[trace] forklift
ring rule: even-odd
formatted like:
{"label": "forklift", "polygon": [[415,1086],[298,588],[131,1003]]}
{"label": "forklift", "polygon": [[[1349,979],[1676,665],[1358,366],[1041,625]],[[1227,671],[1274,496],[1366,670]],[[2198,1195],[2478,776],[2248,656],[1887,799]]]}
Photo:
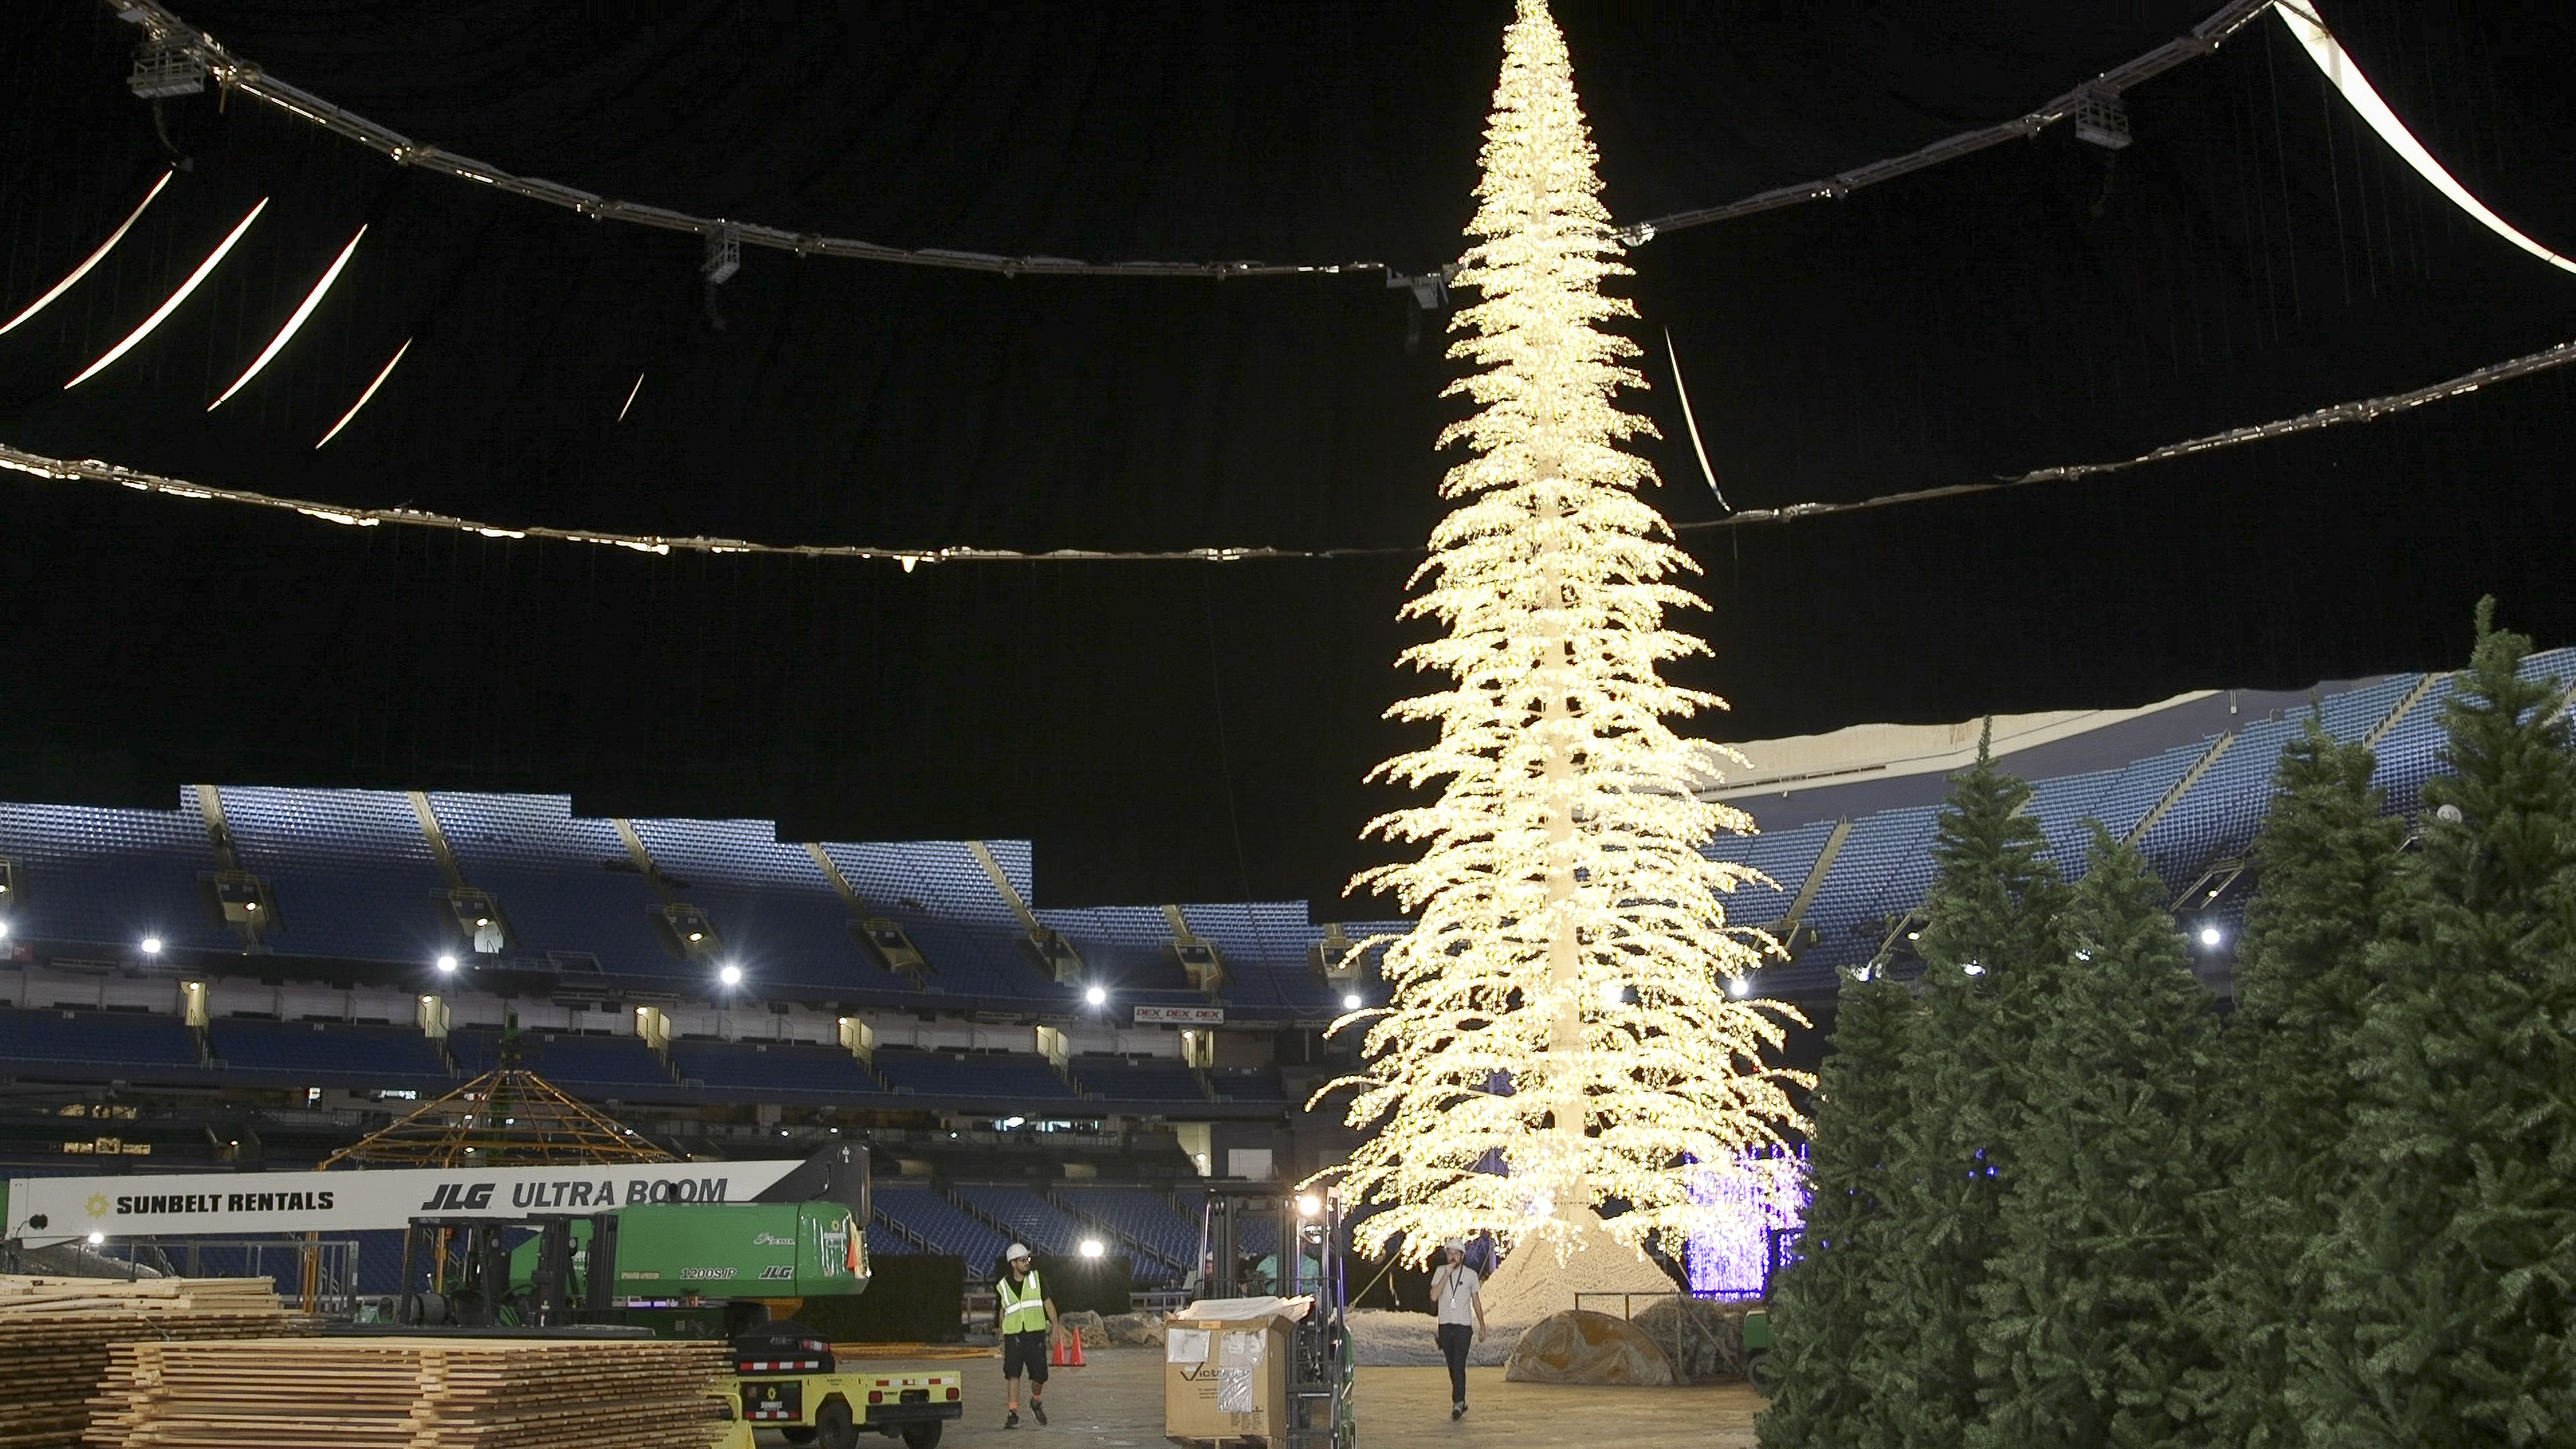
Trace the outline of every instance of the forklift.
{"label": "forklift", "polygon": [[[1353,1350],[1347,1323],[1349,1231],[1345,1204],[1337,1191],[1290,1192],[1273,1185],[1211,1184],[1207,1190],[1200,1246],[1202,1297],[1311,1297],[1313,1306],[1295,1326],[1288,1387],[1289,1427],[1275,1449],[1352,1449],[1356,1439]],[[1246,1227],[1263,1218],[1276,1222],[1279,1250],[1269,1265],[1247,1253]]]}

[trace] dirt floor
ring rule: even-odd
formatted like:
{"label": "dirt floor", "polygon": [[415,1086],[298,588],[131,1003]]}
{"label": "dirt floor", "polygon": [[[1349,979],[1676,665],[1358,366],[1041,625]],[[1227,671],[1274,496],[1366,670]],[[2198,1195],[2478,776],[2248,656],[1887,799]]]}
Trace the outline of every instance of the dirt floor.
{"label": "dirt floor", "polygon": [[[1764,1401],[1741,1383],[1666,1389],[1597,1388],[1505,1383],[1501,1368],[1469,1370],[1470,1412],[1457,1424],[1449,1421],[1446,1371],[1436,1368],[1362,1368],[1357,1380],[1359,1444],[1366,1446],[1444,1445],[1456,1449],[1613,1445],[1625,1449],[1753,1449],[1752,1421]],[[1094,1349],[1084,1369],[1055,1369],[1046,1397],[1052,1424],[1041,1430],[1024,1410],[1019,1430],[1002,1430],[1004,1396],[998,1360],[908,1364],[870,1359],[868,1370],[963,1369],[966,1374],[966,1417],[948,1427],[941,1447],[1010,1445],[1018,1449],[1141,1449],[1164,1445],[1161,1353],[1152,1349]],[[780,1436],[764,1431],[762,1446],[784,1444]]]}

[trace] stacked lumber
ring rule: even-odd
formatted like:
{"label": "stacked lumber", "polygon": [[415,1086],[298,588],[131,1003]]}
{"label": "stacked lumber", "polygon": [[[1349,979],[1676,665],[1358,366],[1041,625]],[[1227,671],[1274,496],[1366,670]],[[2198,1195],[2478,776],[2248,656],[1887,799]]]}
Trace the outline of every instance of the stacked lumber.
{"label": "stacked lumber", "polygon": [[285,1346],[236,1343],[140,1341],[117,1345],[86,1441],[95,1449],[588,1449],[708,1449],[723,1428],[716,1396],[731,1364],[725,1345],[713,1342],[405,1337],[325,1337]]}
{"label": "stacked lumber", "polygon": [[0,1275],[0,1449],[68,1449],[79,1444],[115,1343],[139,1337],[182,1340],[271,1338],[308,1331],[307,1321],[283,1310],[268,1279],[158,1279],[137,1281]]}

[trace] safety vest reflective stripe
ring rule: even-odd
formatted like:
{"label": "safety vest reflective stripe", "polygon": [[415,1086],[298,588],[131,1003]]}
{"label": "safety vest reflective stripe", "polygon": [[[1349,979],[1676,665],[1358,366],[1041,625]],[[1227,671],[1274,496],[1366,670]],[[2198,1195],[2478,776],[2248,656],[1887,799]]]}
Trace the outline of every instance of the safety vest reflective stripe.
{"label": "safety vest reflective stripe", "polygon": [[1033,1270],[1027,1277],[1024,1293],[1016,1293],[1008,1275],[1001,1279],[998,1285],[998,1295],[1003,1309],[1002,1332],[1011,1333],[1044,1330],[1047,1326],[1043,1289],[1037,1273]]}

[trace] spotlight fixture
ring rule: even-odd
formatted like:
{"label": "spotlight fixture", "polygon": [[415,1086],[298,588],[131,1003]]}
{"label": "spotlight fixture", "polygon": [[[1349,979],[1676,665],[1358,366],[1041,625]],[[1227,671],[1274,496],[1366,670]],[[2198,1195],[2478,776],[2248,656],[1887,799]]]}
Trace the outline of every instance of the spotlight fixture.
{"label": "spotlight fixture", "polygon": [[1097,1238],[1085,1238],[1077,1245],[1080,1256],[1086,1259],[1101,1259],[1105,1254],[1105,1245]]}
{"label": "spotlight fixture", "polygon": [[2206,947],[2215,947],[2221,944],[2224,935],[2217,925],[2205,925],[2199,933],[2199,942]]}
{"label": "spotlight fixture", "polygon": [[146,936],[140,943],[141,950],[148,956],[156,956],[162,952],[164,943],[158,936]]}
{"label": "spotlight fixture", "polygon": [[87,1234],[86,1240],[89,1245],[94,1247],[103,1245],[106,1241],[105,1234],[100,1231],[93,1230]]}
{"label": "spotlight fixture", "polygon": [[728,963],[721,967],[718,978],[724,986],[731,987],[740,985],[743,979],[743,970],[736,964]]}
{"label": "spotlight fixture", "polygon": [[1363,999],[1358,992],[1348,992],[1342,998],[1342,1005],[1345,1011],[1356,1011],[1362,1008]]}
{"label": "spotlight fixture", "polygon": [[1311,1218],[1319,1216],[1323,1205],[1321,1200],[1316,1194],[1302,1194],[1297,1200],[1297,1206],[1301,1216]]}
{"label": "spotlight fixture", "polygon": [[453,974],[458,968],[458,960],[454,955],[444,954],[436,958],[435,967],[441,974]]}
{"label": "spotlight fixture", "polygon": [[1751,983],[1747,977],[1739,975],[1732,978],[1729,983],[1729,994],[1737,998],[1742,998],[1749,995],[1751,988]]}
{"label": "spotlight fixture", "polygon": [[1087,1004],[1096,1007],[1104,1005],[1108,998],[1105,988],[1095,984],[1085,989],[1084,998]]}

